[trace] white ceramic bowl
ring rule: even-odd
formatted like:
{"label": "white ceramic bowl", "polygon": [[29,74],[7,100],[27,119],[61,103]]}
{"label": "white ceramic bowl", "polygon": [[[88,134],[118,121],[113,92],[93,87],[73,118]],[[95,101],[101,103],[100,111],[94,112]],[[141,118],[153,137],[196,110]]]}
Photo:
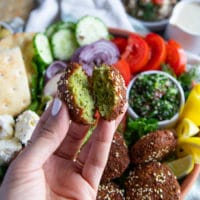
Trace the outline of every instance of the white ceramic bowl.
{"label": "white ceramic bowl", "polygon": [[[176,86],[178,89],[180,96],[180,105],[179,110],[180,112],[180,108],[181,109],[185,102],[184,92],[180,84],[177,80],[167,73],[160,71],[153,70],[149,71],[143,72],[134,77],[130,82],[127,89],[127,99],[129,99],[131,89],[135,81],[138,77],[138,76],[146,74],[162,74],[169,78]],[[179,116],[179,112],[178,111],[171,119],[167,120],[159,121],[158,124],[159,128],[163,128],[172,127],[178,120]],[[139,117],[137,113],[133,110],[131,106],[129,104],[128,108],[128,112],[130,116],[134,119],[138,118]]]}
{"label": "white ceramic bowl", "polygon": [[191,52],[195,54],[200,55],[200,5],[200,1],[198,0],[183,0],[176,4],[174,8],[165,32],[165,35],[167,39],[173,39],[180,43],[185,50]]}

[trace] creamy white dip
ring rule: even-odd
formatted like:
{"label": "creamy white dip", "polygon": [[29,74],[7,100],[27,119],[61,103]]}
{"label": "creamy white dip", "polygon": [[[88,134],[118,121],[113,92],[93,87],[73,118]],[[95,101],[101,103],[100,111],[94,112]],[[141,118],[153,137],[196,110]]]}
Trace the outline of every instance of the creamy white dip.
{"label": "creamy white dip", "polygon": [[192,34],[199,35],[200,35],[200,1],[198,2],[189,2],[181,3],[174,11],[173,17],[171,18],[170,23],[175,25],[182,29],[183,30]]}

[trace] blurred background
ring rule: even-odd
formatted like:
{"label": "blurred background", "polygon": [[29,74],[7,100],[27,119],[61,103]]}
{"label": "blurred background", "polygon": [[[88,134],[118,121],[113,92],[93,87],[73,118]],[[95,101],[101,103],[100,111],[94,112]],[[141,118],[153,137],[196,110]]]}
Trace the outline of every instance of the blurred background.
{"label": "blurred background", "polygon": [[0,20],[8,22],[14,20],[12,19],[16,17],[20,17],[24,20],[27,20],[30,12],[35,6],[37,6],[38,1],[32,0],[1,0],[0,3]]}
{"label": "blurred background", "polygon": [[[43,12],[45,11],[49,13],[49,18],[48,23],[60,18],[64,20],[71,18],[78,18],[82,15],[91,13],[98,16],[101,15],[105,21],[112,21],[113,17],[120,21],[119,16],[129,19],[126,23],[130,23],[132,25],[133,29],[145,34],[148,30],[152,31],[163,32],[167,25],[168,19],[172,12],[173,8],[179,0],[114,0],[116,1],[110,0],[111,1],[103,0],[99,1],[93,0],[87,0],[80,2],[76,0],[11,0],[0,0],[0,20],[6,22],[11,22],[14,18],[19,17],[25,22],[29,21],[30,13],[35,9],[41,7],[43,8]],[[113,27],[114,26],[119,25],[119,28],[121,24],[114,23]],[[123,26],[127,29],[131,28],[126,25]],[[35,24],[38,20],[38,18],[35,18]],[[41,24],[44,19],[40,18]],[[78,11],[75,14],[74,11]],[[108,23],[108,25],[113,25]],[[126,13],[126,16],[123,14]],[[98,14],[103,13],[105,14]]]}

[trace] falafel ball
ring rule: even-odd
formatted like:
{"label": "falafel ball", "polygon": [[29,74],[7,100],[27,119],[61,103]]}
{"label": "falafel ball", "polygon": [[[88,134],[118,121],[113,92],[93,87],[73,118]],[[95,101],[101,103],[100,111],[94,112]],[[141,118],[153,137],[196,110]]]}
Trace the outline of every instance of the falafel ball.
{"label": "falafel ball", "polygon": [[128,166],[130,162],[130,159],[128,153],[128,149],[126,145],[122,135],[118,132],[117,131],[114,135],[112,142],[110,151],[107,163],[103,173],[101,181],[102,183],[107,182],[113,179],[117,178],[121,176]]}
{"label": "falafel ball", "polygon": [[123,77],[118,70],[111,66],[107,65],[103,65],[96,67],[93,71],[93,75],[89,78],[85,72],[80,64],[76,63],[70,63],[65,70],[63,74],[58,82],[58,95],[62,100],[66,102],[72,120],[78,123],[85,124],[95,124],[96,118],[95,120],[94,114],[97,107],[102,118],[109,121],[114,119],[122,113],[124,105],[126,102],[126,89]]}
{"label": "falafel ball", "polygon": [[65,70],[63,74],[58,82],[58,95],[66,104],[69,110],[70,115],[73,121],[83,124],[94,124],[95,122],[94,114],[95,110],[95,105],[90,88],[90,84],[88,78],[88,77],[80,64],[76,63],[70,63]]}
{"label": "falafel ball", "polygon": [[152,162],[148,163],[144,163],[146,164],[136,166],[129,174],[126,181],[125,180],[126,198],[128,200],[180,200],[181,193],[180,190],[180,186],[178,182],[173,174],[167,166],[158,162]]}
{"label": "falafel ball", "polygon": [[133,145],[131,149],[131,162],[135,164],[148,163],[146,162],[155,161],[159,161],[161,160],[169,154],[175,151],[177,140],[173,131],[169,130],[158,130],[154,132],[152,132],[144,136]]}
{"label": "falafel ball", "polygon": [[126,88],[124,80],[120,72],[115,68],[111,66],[104,64],[102,65],[94,68],[94,70],[92,76],[92,84],[94,97],[99,111],[102,118],[109,121],[117,118],[117,116],[121,114],[124,106],[126,102]]}
{"label": "falafel ball", "polygon": [[112,182],[107,182],[109,183],[101,184],[99,185],[98,190],[97,196],[96,200],[125,200],[124,195],[124,190],[119,188],[119,186]]}

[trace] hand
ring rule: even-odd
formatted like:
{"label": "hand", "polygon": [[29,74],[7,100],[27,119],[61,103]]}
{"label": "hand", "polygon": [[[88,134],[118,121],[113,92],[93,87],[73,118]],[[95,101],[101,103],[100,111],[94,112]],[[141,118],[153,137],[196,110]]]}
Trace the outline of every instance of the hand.
{"label": "hand", "polygon": [[100,119],[89,141],[85,144],[78,155],[78,153],[85,136],[89,128],[88,126],[80,125],[71,122],[66,106],[58,99],[56,98],[53,103],[42,116],[29,144],[17,157],[11,164],[8,170],[0,189],[0,199],[5,200],[30,200],[34,199],[41,200],[55,200],[66,199],[87,200],[96,199],[97,192],[99,183],[108,158],[110,148],[114,132],[122,118],[124,113],[115,120],[109,122],[104,120]]}

